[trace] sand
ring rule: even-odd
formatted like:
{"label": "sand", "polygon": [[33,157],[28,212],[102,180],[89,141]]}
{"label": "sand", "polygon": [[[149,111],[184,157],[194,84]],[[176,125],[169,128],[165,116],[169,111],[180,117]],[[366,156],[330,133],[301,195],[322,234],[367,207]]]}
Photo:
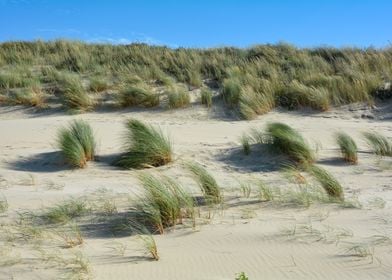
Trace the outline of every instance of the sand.
{"label": "sand", "polygon": [[[208,220],[204,212],[196,229],[181,226],[155,237],[160,257],[159,261],[150,260],[144,253],[136,236],[108,235],[92,222],[88,222],[88,231],[83,232],[84,244],[76,248],[59,250],[78,250],[89,260],[91,269],[89,277],[96,279],[217,279],[235,279],[236,274],[243,271],[251,279],[390,279],[392,271],[392,207],[392,169],[390,160],[375,157],[361,137],[361,132],[372,129],[392,138],[392,125],[388,114],[377,113],[361,106],[350,106],[321,113],[306,111],[290,112],[277,110],[251,121],[239,121],[223,114],[216,108],[210,111],[196,105],[190,108],[172,111],[127,110],[98,112],[79,115],[67,115],[61,112],[37,113],[18,107],[0,107],[0,191],[8,200],[9,210],[0,217],[2,222],[22,211],[39,211],[71,197],[92,197],[104,194],[118,201],[120,211],[125,211],[129,202],[127,196],[133,197],[140,189],[136,171],[119,170],[108,163],[120,152],[125,120],[130,116],[160,127],[173,139],[175,161],[171,164],[150,171],[172,176],[196,193],[198,188],[181,166],[184,161],[194,160],[206,166],[225,191],[226,207],[212,210],[212,218]],[[336,204],[316,203],[308,207],[260,201],[254,198],[256,190],[252,192],[251,198],[244,198],[240,193],[238,180],[260,178],[272,186],[285,188],[288,183],[271,158],[255,151],[248,157],[241,153],[239,137],[251,127],[262,127],[269,121],[282,121],[296,128],[315,146],[319,146],[318,163],[336,176],[343,185],[347,200],[363,206],[355,208],[346,208]],[[98,161],[81,170],[70,169],[63,165],[55,143],[57,129],[75,118],[84,119],[92,125],[98,140]],[[24,245],[15,241],[14,248],[21,254],[17,264],[0,266],[0,279],[58,279],[60,267],[46,266]],[[355,138],[359,147],[359,164],[355,166],[346,164],[340,160],[333,133],[342,129]]]}

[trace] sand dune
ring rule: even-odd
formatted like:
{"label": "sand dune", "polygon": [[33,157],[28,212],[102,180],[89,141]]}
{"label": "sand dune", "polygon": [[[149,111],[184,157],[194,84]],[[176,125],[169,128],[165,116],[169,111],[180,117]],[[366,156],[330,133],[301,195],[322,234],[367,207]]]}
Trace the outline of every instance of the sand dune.
{"label": "sand dune", "polygon": [[[172,137],[176,161],[153,171],[173,176],[197,194],[197,188],[182,167],[184,161],[195,160],[208,168],[225,191],[226,204],[224,208],[212,210],[213,218],[200,221],[195,231],[188,227],[179,227],[162,235],[155,236],[160,256],[160,261],[152,261],[144,255],[140,243],[135,236],[115,236],[108,234],[90,221],[85,222],[90,231],[84,232],[84,244],[77,248],[90,260],[92,278],[101,279],[235,279],[235,274],[243,271],[252,279],[390,279],[392,271],[391,236],[392,169],[390,160],[375,158],[361,137],[362,131],[371,130],[380,132],[392,138],[392,127],[388,117],[362,118],[368,113],[367,109],[345,108],[324,113],[274,111],[251,122],[211,117],[215,113],[196,106],[188,109],[172,111],[132,111],[89,113],[77,116],[56,114],[32,115],[22,109],[10,110],[6,107],[0,108],[0,164],[1,192],[7,199],[10,208],[0,219],[4,221],[22,211],[38,211],[70,197],[96,197],[103,189],[118,202],[120,213],[130,207],[126,195],[132,196],[140,190],[135,171],[126,171],[111,166],[110,162],[121,150],[123,123],[130,116],[160,127]],[[243,198],[239,189],[238,179],[261,178],[272,186],[285,188],[287,181],[274,165],[274,159],[255,152],[246,157],[240,150],[239,137],[251,127],[262,127],[270,121],[282,121],[296,128],[315,146],[319,145],[318,163],[334,174],[343,185],[347,200],[362,204],[361,208],[345,208],[339,205],[316,203],[308,208],[274,202],[259,202],[252,192],[251,198]],[[79,170],[67,168],[54,145],[57,129],[76,117],[84,119],[92,125],[99,143],[97,162],[89,163],[87,168]],[[61,267],[44,268],[37,257],[23,257],[34,251],[16,244],[14,250],[22,253],[20,263],[0,266],[0,279],[51,279]],[[342,129],[355,138],[359,146],[359,166],[347,165],[341,159],[332,134]]]}

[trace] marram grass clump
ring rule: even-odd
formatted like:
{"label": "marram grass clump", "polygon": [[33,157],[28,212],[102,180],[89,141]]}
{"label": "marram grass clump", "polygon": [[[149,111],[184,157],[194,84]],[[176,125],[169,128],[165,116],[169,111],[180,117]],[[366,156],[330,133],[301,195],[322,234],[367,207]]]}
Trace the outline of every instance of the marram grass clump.
{"label": "marram grass clump", "polygon": [[71,165],[75,167],[84,168],[88,161],[94,160],[96,145],[92,128],[90,126],[88,123],[82,120],[75,120],[67,127],[60,129],[58,136],[57,142],[60,149],[66,161]]}
{"label": "marram grass clump", "polygon": [[132,168],[145,168],[162,166],[172,161],[173,159],[171,142],[169,138],[163,134],[163,133],[159,128],[155,128],[140,121],[135,119],[131,119],[126,122],[127,131],[125,137],[125,153],[116,161],[116,165],[129,169]]}
{"label": "marram grass clump", "polygon": [[325,169],[315,165],[311,165],[304,168],[306,169],[304,170],[308,171],[323,188],[331,199],[339,201],[344,201],[344,196],[343,189],[341,185],[335,177],[326,170]]}
{"label": "marram grass clump", "polygon": [[386,137],[378,133],[374,132],[364,132],[363,134],[368,144],[372,149],[375,154],[381,156],[392,156],[392,142]]}
{"label": "marram grass clump", "polygon": [[347,134],[343,132],[340,132],[335,135],[337,144],[338,144],[342,155],[345,161],[346,161],[353,164],[357,164],[358,160],[357,151],[357,146],[355,142],[352,137],[351,137]]}
{"label": "marram grass clump", "polygon": [[122,90],[118,93],[117,98],[118,104],[122,107],[138,106],[147,107],[154,107],[158,106],[160,102],[159,95],[153,92],[146,86],[137,85],[139,86],[130,86]]}
{"label": "marram grass clump", "polygon": [[142,185],[144,191],[144,195],[140,197],[136,208],[143,213],[143,217],[147,224],[152,227],[161,234],[164,233],[165,228],[174,226],[183,223],[184,218],[191,218],[194,225],[194,208],[195,204],[193,198],[186,192],[182,188],[176,181],[168,177],[162,176],[158,177],[147,173],[143,173],[139,175],[139,179]]}
{"label": "marram grass clump", "polygon": [[205,198],[208,203],[221,203],[223,198],[218,184],[213,176],[201,165],[197,163],[192,162],[186,164],[187,169],[191,172],[198,184]]}
{"label": "marram grass clump", "polygon": [[201,104],[205,105],[208,109],[209,108],[212,106],[212,99],[213,95],[211,91],[211,90],[203,88],[201,91]]}
{"label": "marram grass clump", "polygon": [[188,92],[184,89],[180,87],[173,88],[173,86],[170,90],[166,91],[166,94],[168,98],[168,107],[169,109],[182,108],[188,107],[190,103],[190,96]]}
{"label": "marram grass clump", "polygon": [[249,155],[251,152],[251,137],[249,135],[245,134],[244,134],[240,137],[240,141],[242,146],[243,151],[245,155]]}
{"label": "marram grass clump", "polygon": [[103,78],[97,77],[95,77],[90,80],[89,89],[93,92],[97,93],[102,92],[109,89],[110,87],[109,83]]}
{"label": "marram grass clump", "polygon": [[292,160],[299,163],[310,163],[315,160],[315,156],[309,145],[299,132],[287,125],[283,123],[275,122],[267,125],[266,133],[270,138],[268,144],[271,150],[276,153],[286,155]]}
{"label": "marram grass clump", "polygon": [[93,101],[84,88],[81,81],[80,81],[79,77],[75,76],[66,76],[60,83],[63,93],[63,103],[65,107],[71,110],[75,110],[80,112],[87,111],[93,108],[94,104]]}

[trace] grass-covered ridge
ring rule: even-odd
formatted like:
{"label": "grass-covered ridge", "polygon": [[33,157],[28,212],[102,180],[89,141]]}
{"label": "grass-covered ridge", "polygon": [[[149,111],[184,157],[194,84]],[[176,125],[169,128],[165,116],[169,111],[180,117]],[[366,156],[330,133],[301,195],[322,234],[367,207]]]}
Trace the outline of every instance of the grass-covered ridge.
{"label": "grass-covered ridge", "polygon": [[[392,48],[379,49],[369,48],[323,48],[301,49],[288,44],[260,45],[244,49],[228,47],[205,49],[170,48],[161,46],[150,46],[143,44],[136,44],[116,46],[107,44],[91,44],[59,40],[47,42],[40,41],[30,42],[8,42],[0,44],[0,102],[7,104],[8,96],[13,90],[31,86],[41,86],[46,93],[58,97],[67,108],[83,110],[92,109],[94,104],[89,96],[111,90],[114,98],[122,89],[132,87],[139,81],[156,88],[163,87],[171,87],[173,83],[183,83],[191,89],[214,84],[218,86],[227,107],[238,112],[242,118],[251,119],[272,109],[277,106],[296,109],[306,106],[319,110],[327,110],[332,106],[356,102],[373,102],[375,98],[382,100],[392,96],[391,89],[386,86],[392,79]],[[63,84],[59,78],[65,75],[77,75],[81,81],[70,87]]]}

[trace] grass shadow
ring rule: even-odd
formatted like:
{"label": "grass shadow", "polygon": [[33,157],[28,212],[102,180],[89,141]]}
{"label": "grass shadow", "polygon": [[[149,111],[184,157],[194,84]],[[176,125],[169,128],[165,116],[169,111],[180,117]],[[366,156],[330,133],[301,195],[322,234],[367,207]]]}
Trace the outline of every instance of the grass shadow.
{"label": "grass shadow", "polygon": [[57,172],[65,170],[69,170],[73,168],[70,165],[66,164],[62,156],[60,151],[55,151],[53,152],[47,152],[38,154],[33,156],[22,158],[8,164],[11,169],[19,171],[36,172]]}
{"label": "grass shadow", "polygon": [[222,151],[217,157],[216,155],[217,160],[229,165],[237,171],[244,172],[268,172],[279,171],[287,164],[291,162],[285,157],[271,154],[264,145],[251,145],[251,153],[246,156],[241,148],[231,148],[225,151]]}
{"label": "grass shadow", "polygon": [[334,166],[351,166],[354,165],[349,163],[345,161],[344,160],[344,159],[340,157],[330,157],[332,158],[328,158],[317,160],[317,163],[320,164]]}

